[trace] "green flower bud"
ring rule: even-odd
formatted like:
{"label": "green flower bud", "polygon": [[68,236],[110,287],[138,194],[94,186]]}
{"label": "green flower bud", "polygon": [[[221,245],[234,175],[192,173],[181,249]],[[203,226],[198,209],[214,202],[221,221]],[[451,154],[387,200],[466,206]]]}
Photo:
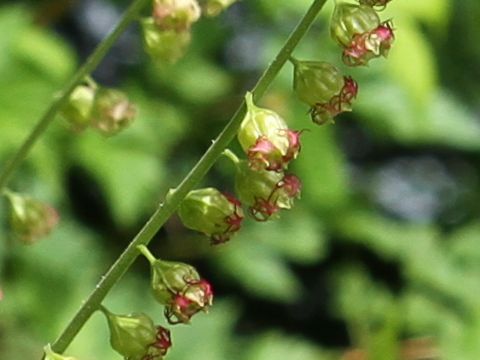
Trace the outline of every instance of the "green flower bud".
{"label": "green flower bud", "polygon": [[331,21],[330,28],[331,36],[342,46],[347,48],[350,44],[352,39],[355,35],[369,32],[379,26],[381,21],[376,11],[372,7],[365,5],[358,5],[346,3],[340,3],[335,6],[334,12]]}
{"label": "green flower bud", "polygon": [[258,221],[264,221],[279,217],[278,211],[282,209],[290,209],[293,205],[295,198],[299,197],[301,186],[300,180],[295,176],[291,174],[285,174],[281,172],[275,172],[264,170],[253,170],[246,161],[240,160],[237,163],[237,170],[235,178],[235,186],[236,192],[240,200],[249,207],[250,214]]}
{"label": "green flower bud", "polygon": [[9,201],[11,206],[10,211],[10,222],[13,233],[17,236],[20,241],[25,244],[32,244],[41,238],[47,236],[53,229],[57,225],[59,220],[59,216],[56,210],[52,207],[38,200],[32,198],[28,196],[10,191],[5,191],[4,193]]}
{"label": "green flower bud", "polygon": [[196,0],[154,0],[153,5],[153,12],[152,16],[156,25],[162,30],[172,30],[177,32],[181,32],[189,30],[192,24],[200,19],[201,9]]}
{"label": "green flower bud", "polygon": [[277,171],[281,171],[287,167],[289,162],[297,157],[300,150],[300,143],[299,139],[301,132],[290,130],[284,120],[276,113],[268,109],[257,107],[253,101],[253,93],[247,92],[245,99],[247,107],[247,112],[240,126],[237,137],[239,142],[249,159],[249,165],[255,170],[259,170],[263,169]]}
{"label": "green flower bud", "polygon": [[91,124],[91,114],[96,92],[96,87],[94,84],[78,85],[72,92],[66,105],[62,108],[60,113],[63,118],[65,118],[75,131],[79,131],[83,130]]}
{"label": "green flower bud", "polygon": [[173,324],[181,322],[188,323],[191,317],[198,312],[202,310],[207,311],[209,306],[211,306],[213,301],[213,292],[211,286],[206,280],[202,279],[194,267],[184,263],[178,262],[165,261],[155,258],[145,246],[141,245],[137,249],[149,260],[151,267],[151,285],[155,299],[161,304],[165,306],[165,314],[169,323]]}
{"label": "green flower bud", "polygon": [[370,59],[382,56],[386,57],[394,41],[394,37],[392,25],[390,21],[381,23],[380,19],[377,13],[371,6],[365,5],[357,5],[345,3],[341,3],[335,6],[330,26],[331,36],[344,48],[343,55],[343,60],[345,64],[352,66],[367,65]]}
{"label": "green flower bud", "polygon": [[147,18],[142,20],[141,24],[142,26],[145,51],[149,54],[154,61],[165,62],[171,64],[175,63],[184,56],[191,41],[191,35],[189,31],[183,31],[179,32],[172,30],[163,30],[155,24],[153,18]]}
{"label": "green flower bud", "polygon": [[112,313],[102,306],[101,309],[102,313],[106,316],[110,332],[110,341],[112,348],[123,356],[128,360],[161,360],[168,350],[171,345],[170,332],[166,329],[160,326],[155,326],[151,318],[142,313],[125,315],[117,315]]}
{"label": "green flower bud", "polygon": [[334,66],[326,62],[312,61],[300,61],[292,58],[291,60],[294,65],[294,89],[297,95],[300,99],[311,107],[312,120],[320,125],[326,123],[332,123],[335,116],[342,112],[351,111],[351,104],[354,98],[356,98],[358,87],[357,83],[350,77],[343,76],[339,70]]}
{"label": "green flower bud", "polygon": [[233,197],[222,193],[214,188],[206,188],[190,191],[180,205],[178,210],[178,214],[185,227],[204,233],[212,239],[212,244],[217,244],[226,242],[240,229],[242,221],[244,217],[240,202]]}
{"label": "green flower bud", "polygon": [[233,4],[239,0],[206,0],[202,7],[204,13],[208,16],[213,17],[218,15],[223,11],[225,10]]}
{"label": "green flower bud", "polygon": [[92,126],[98,129],[103,135],[110,136],[115,134],[127,127],[132,123],[135,118],[137,112],[135,107],[129,100],[125,93],[116,89],[100,88],[97,92],[91,115],[92,117]]}
{"label": "green flower bud", "polygon": [[76,358],[72,357],[66,357],[54,352],[51,348],[50,344],[49,344],[44,347],[44,350],[45,356],[44,360],[76,360]]}

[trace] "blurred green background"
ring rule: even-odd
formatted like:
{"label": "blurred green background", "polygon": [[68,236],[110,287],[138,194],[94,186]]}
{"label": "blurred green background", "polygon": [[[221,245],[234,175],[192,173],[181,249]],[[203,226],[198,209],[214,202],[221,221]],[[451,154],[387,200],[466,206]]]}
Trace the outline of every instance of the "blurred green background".
{"label": "blurred green background", "polygon": [[[381,18],[393,18],[397,38],[388,60],[373,60],[368,68],[346,69],[340,64],[340,50],[328,36],[328,20],[333,7],[330,1],[294,54],[297,58],[331,61],[356,78],[361,89],[353,113],[340,116],[334,126],[317,127],[310,122],[306,107],[291,92],[292,67],[287,64],[261,103],[283,115],[294,129],[305,129],[302,153],[291,167],[304,183],[302,199],[277,222],[268,223],[246,222],[243,231],[227,245],[212,248],[206,238],[183,228],[174,216],[151,242],[151,250],[159,257],[192,263],[215,285],[215,304],[208,315],[197,315],[191,326],[177,325],[172,329],[173,343],[168,360],[446,359],[455,360],[480,360],[480,62],[480,2],[476,0],[393,0]],[[75,134],[60,117],[48,130],[10,183],[12,189],[33,195],[58,207],[61,215],[60,227],[47,239],[29,247],[16,243],[9,234],[5,201],[0,205],[0,287],[5,294],[0,302],[0,360],[40,359],[43,345],[54,340],[99,279],[148,218],[170,187],[176,186],[217,135],[310,4],[310,0],[243,0],[216,19],[203,19],[193,27],[193,42],[186,57],[174,66],[155,65],[143,54],[139,29],[132,26],[111,51],[93,75],[100,84],[122,88],[138,106],[139,115],[132,127],[110,139],[91,131]],[[109,30],[129,2],[101,0],[4,1],[0,6],[0,162],[5,163],[28,133],[57,91]],[[104,302],[115,313],[145,311],[163,325],[162,311],[149,294],[147,262],[140,258]],[[121,358],[109,348],[106,321],[96,313],[66,352],[82,360]],[[233,190],[231,163],[221,158],[201,185]]]}

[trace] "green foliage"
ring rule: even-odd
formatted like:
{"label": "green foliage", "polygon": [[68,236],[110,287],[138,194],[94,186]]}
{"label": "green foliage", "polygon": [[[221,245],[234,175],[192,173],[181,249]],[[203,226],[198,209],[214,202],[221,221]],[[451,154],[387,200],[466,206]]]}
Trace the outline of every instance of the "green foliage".
{"label": "green foliage", "polygon": [[[166,225],[169,241],[160,233],[160,250],[178,260],[204,263],[220,282],[229,288],[219,295],[208,315],[201,314],[188,326],[176,326],[172,332],[174,345],[167,359],[200,360],[338,359],[347,347],[362,347],[372,359],[394,359],[406,339],[429,337],[443,359],[480,359],[480,283],[480,224],[478,216],[480,129],[476,108],[480,91],[475,70],[480,48],[476,40],[480,10],[476,1],[429,0],[413,1],[393,0],[380,16],[393,19],[397,37],[388,59],[373,60],[368,68],[341,70],[354,76],[361,86],[351,114],[341,115],[333,126],[319,127],[310,123],[308,109],[291,93],[292,69],[288,64],[259,106],[275,109],[294,129],[304,129],[301,153],[289,168],[303,180],[302,196],[291,211],[282,212],[280,220],[266,223],[247,221],[241,232],[226,245],[205,251],[202,237],[189,244],[187,232],[173,219]],[[13,360],[40,358],[41,348],[56,337],[113,259],[166,194],[198,159],[244,96],[244,92],[263,69],[311,1],[245,0],[221,17],[202,21],[193,27],[193,43],[186,57],[175,66],[151,65],[146,58],[122,71],[119,85],[138,106],[139,117],[129,130],[109,139],[90,131],[73,133],[59,116],[12,180],[12,189],[33,194],[59,207],[61,218],[60,228],[47,239],[30,248],[16,244],[5,226],[0,227],[0,285],[5,297],[0,303],[0,357]],[[0,10],[0,157],[2,165],[10,157],[79,62],[71,44],[51,27],[40,27],[32,22],[41,12],[31,5],[1,5]],[[430,157],[443,166],[453,184],[451,193],[436,195],[442,211],[430,218],[403,217],[377,199],[379,190],[371,179],[396,160],[415,160],[417,155]],[[286,307],[301,304],[309,295],[314,303],[327,303],[323,316],[344,322],[349,332],[348,344],[336,349],[312,340],[312,334],[327,326],[315,317],[315,329],[287,330],[274,321],[239,335],[237,327],[244,317],[257,310],[244,304],[244,294],[253,300]],[[117,313],[144,311],[162,323],[161,312],[149,293],[147,273],[136,267],[109,295],[105,303]],[[120,358],[108,346],[108,332],[103,317],[96,314],[71,345],[68,353],[84,360]],[[328,2],[317,23],[294,54],[300,59],[329,60],[342,67],[338,51],[326,34],[333,2]],[[97,216],[92,204],[75,201],[75,192],[105,199],[113,221],[106,230],[86,224],[75,210],[79,207]],[[366,251],[370,256],[397,269],[400,284],[391,284],[381,271],[355,255],[337,263],[332,254],[337,248]],[[232,168],[219,162],[203,183],[232,191]],[[81,168],[94,182],[70,190],[67,185],[73,168]],[[328,281],[312,285],[296,270],[308,269]],[[389,185],[389,193],[402,190],[400,174],[396,175]],[[330,295],[319,299],[312,289],[317,285]],[[421,174],[434,187],[435,180],[426,168]],[[8,218],[2,203],[0,219]],[[275,313],[276,320],[288,314]],[[255,325],[256,316],[247,319]]]}

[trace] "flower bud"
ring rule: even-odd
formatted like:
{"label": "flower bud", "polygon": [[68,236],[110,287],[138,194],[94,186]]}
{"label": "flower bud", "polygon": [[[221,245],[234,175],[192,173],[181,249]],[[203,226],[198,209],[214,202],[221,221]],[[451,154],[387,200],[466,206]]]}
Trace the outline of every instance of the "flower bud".
{"label": "flower bud", "polygon": [[76,360],[76,358],[72,357],[67,357],[60,354],[54,352],[51,348],[50,344],[49,344],[44,347],[44,351],[45,355],[44,360]]}
{"label": "flower bud", "polygon": [[96,128],[104,135],[109,136],[117,133],[130,125],[133,121],[136,115],[136,108],[129,100],[125,93],[116,89],[104,88],[100,88],[97,92],[92,111],[92,126]]}
{"label": "flower bud", "polygon": [[212,17],[216,16],[236,2],[238,1],[236,0],[206,0],[202,7],[204,13],[208,16]]}
{"label": "flower bud", "polygon": [[32,244],[41,238],[49,234],[58,223],[59,216],[56,210],[52,207],[40,201],[24,195],[10,191],[5,191],[5,194],[9,201],[11,206],[10,213],[10,222],[13,233],[17,236],[20,241],[25,244]]}
{"label": "flower bud", "polygon": [[227,241],[240,229],[242,221],[244,217],[240,202],[232,196],[223,194],[215,188],[205,188],[196,190],[190,191],[180,205],[178,210],[178,214],[182,222],[187,228],[204,233],[212,239],[212,244],[219,244]]}
{"label": "flower bud", "polygon": [[359,0],[359,3],[362,5],[367,5],[372,7],[376,7],[379,10],[383,10],[386,6],[391,0]]}
{"label": "flower bud", "polygon": [[69,97],[67,104],[61,109],[60,115],[67,120],[74,130],[79,131],[83,130],[91,124],[91,112],[92,110],[96,92],[96,87],[92,84],[87,84],[85,85],[80,85],[75,88]]}
{"label": "flower bud", "polygon": [[127,359],[144,360],[161,360],[171,346],[170,334],[169,330],[160,326],[155,326],[151,318],[142,313],[125,315],[117,315],[112,313],[102,306],[101,310],[107,318],[108,324],[110,331],[110,341],[112,348]]}
{"label": "flower bud", "polygon": [[370,59],[382,56],[386,57],[394,40],[393,28],[390,21],[381,23],[380,19],[377,13],[371,6],[365,5],[357,5],[345,3],[336,4],[330,27],[330,31],[332,36],[344,49],[342,58],[345,64],[352,66],[366,65]]}
{"label": "flower bud", "polygon": [[188,323],[191,317],[201,310],[206,311],[213,301],[213,292],[211,286],[206,280],[202,279],[194,267],[184,263],[178,262],[165,261],[155,258],[145,246],[142,245],[137,248],[149,261],[151,266],[151,285],[155,299],[161,304],[165,306],[165,315],[170,324],[183,323]]}
{"label": "flower bud", "polygon": [[307,104],[311,107],[311,116],[313,121],[318,124],[331,123],[336,115],[342,112],[351,111],[351,105],[354,98],[356,98],[358,87],[356,82],[350,77],[344,77],[336,67],[326,62],[310,61],[299,61],[295,59],[291,59],[294,66],[294,89],[299,99]]}
{"label": "flower bud", "polygon": [[201,12],[200,7],[196,0],[154,0],[153,5],[153,11],[152,16],[156,25],[162,30],[172,30],[177,32],[181,32],[189,30],[192,24],[200,19]]}
{"label": "flower bud", "polygon": [[301,188],[301,184],[299,179],[295,175],[263,170],[255,171],[249,166],[246,161],[240,160],[237,164],[237,170],[235,180],[235,186],[237,194],[243,203],[249,206],[249,211],[255,220],[260,221],[266,221],[272,218],[277,218],[279,210],[284,209],[290,209],[293,205],[294,199],[299,197]]}
{"label": "flower bud", "polygon": [[145,51],[147,52],[154,61],[165,62],[171,64],[175,63],[184,56],[191,41],[191,35],[189,31],[183,31],[179,32],[172,30],[162,30],[155,24],[153,18],[147,18],[142,20],[141,24],[142,26]]}
{"label": "flower bud", "polygon": [[263,108],[257,107],[253,102],[253,94],[248,91],[245,97],[247,108],[247,112],[240,126],[237,137],[249,160],[249,165],[255,170],[265,169],[266,170],[281,171],[287,167],[289,162],[297,157],[301,147],[299,139],[301,132],[290,130],[284,120],[276,112]]}

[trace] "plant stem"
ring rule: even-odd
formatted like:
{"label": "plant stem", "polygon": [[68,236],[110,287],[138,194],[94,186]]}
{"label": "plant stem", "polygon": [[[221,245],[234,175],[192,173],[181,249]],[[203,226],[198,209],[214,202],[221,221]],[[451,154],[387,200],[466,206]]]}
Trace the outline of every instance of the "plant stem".
{"label": "plant stem", "polygon": [[[140,231],[99,282],[93,291],[52,346],[55,351],[60,353],[64,351],[89,318],[99,307],[101,303],[110,290],[126,272],[139,254],[138,245],[147,245],[158,231],[175,211],[188,192],[192,190],[206,174],[235,136],[239,126],[245,114],[246,108],[245,102],[242,102],[230,121],[205,153],[175,190],[171,191],[167,199],[158,208]],[[315,0],[297,26],[290,35],[285,44],[260,78],[253,90],[254,99],[259,99],[266,91],[281,69],[299,42],[311,26],[316,16],[327,0]]]}
{"label": "plant stem", "polygon": [[66,103],[70,95],[78,84],[90,75],[131,22],[136,19],[140,11],[149,0],[135,0],[125,12],[118,23],[97,47],[94,51],[66,85],[60,93],[51,103],[49,107],[28,136],[14,155],[7,163],[0,173],[0,191],[4,188],[14,172],[20,165],[27,156],[35,143],[46,130],[55,117],[57,113]]}

